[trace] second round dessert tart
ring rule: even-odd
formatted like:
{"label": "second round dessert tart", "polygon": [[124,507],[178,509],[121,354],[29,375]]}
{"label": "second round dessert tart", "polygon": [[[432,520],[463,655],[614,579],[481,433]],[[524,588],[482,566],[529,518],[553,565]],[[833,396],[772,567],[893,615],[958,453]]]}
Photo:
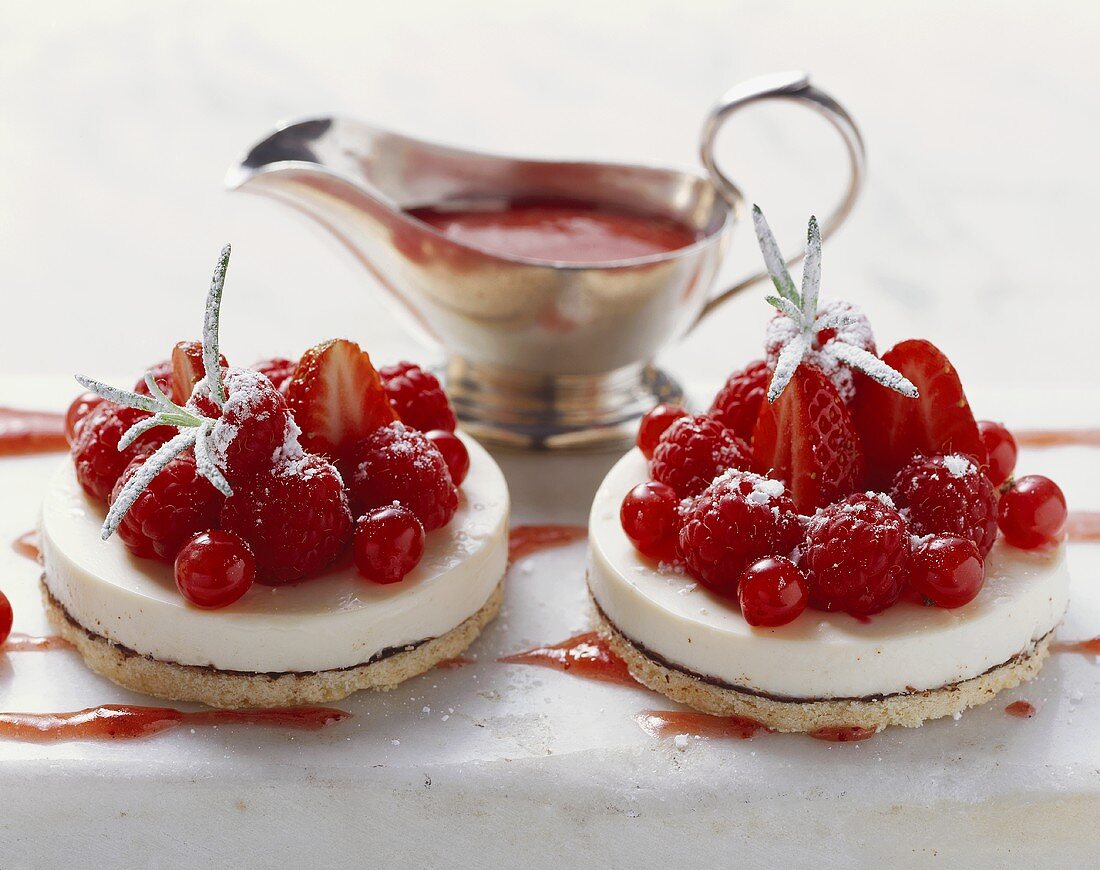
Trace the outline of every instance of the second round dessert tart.
{"label": "second round dessert tart", "polygon": [[761,213],[753,213],[761,247],[777,293],[768,300],[778,311],[767,330],[766,357],[731,375],[706,415],[660,405],[641,422],[637,446],[611,469],[597,493],[590,516],[587,578],[598,630],[642,684],[708,714],[742,717],[775,731],[851,735],[958,714],[1038,674],[1068,604],[1069,577],[1065,557],[1066,500],[1055,483],[1039,476],[1015,478],[1016,441],[1002,424],[975,421],[954,368],[938,348],[924,340],[905,341],[878,357],[868,319],[845,301],[818,307],[820,236],[811,220],[802,290],[796,290]]}

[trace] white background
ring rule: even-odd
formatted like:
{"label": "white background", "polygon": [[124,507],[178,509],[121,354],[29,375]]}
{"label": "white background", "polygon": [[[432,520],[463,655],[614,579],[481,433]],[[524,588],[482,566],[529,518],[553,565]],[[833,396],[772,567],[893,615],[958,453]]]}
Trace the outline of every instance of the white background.
{"label": "white background", "polygon": [[[235,157],[282,118],[340,112],[431,139],[523,155],[593,157],[695,168],[699,125],[711,102],[736,81],[765,72],[802,67],[849,108],[863,127],[869,151],[869,185],[851,223],[826,247],[824,294],[859,302],[871,315],[882,350],[913,334],[930,336],[953,358],[979,411],[981,390],[1009,384],[1039,390],[1091,380],[1097,283],[1093,256],[1100,209],[1098,63],[1100,4],[1082,2],[728,2],[264,3],[8,2],[0,29],[0,268],[3,305],[0,376],[87,372],[129,380],[181,338],[198,337],[202,296],[220,244],[235,244],[222,335],[227,354],[240,365],[276,352],[292,354],[339,331],[362,342],[382,363],[402,354],[428,359],[389,317],[372,315],[380,296],[347,255],[299,216],[270,201],[222,191],[222,176]],[[827,212],[844,168],[840,145],[818,118],[785,108],[747,112],[722,139],[728,170],[768,212],[781,238],[798,239],[810,211]],[[666,357],[668,365],[693,380],[716,380],[757,352],[767,310],[758,293],[741,298]],[[741,231],[725,271],[729,281],[759,262],[749,233]]]}

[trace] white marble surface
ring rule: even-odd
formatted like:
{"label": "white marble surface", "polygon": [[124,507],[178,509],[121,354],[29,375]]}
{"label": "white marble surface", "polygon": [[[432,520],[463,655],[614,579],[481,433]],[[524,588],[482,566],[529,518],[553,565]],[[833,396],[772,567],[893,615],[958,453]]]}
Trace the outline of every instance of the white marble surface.
{"label": "white marble surface", "polygon": [[[697,127],[710,102],[732,82],[766,71],[803,67],[850,108],[865,130],[870,160],[869,187],[850,225],[825,249],[825,294],[846,296],[868,308],[883,346],[910,335],[932,335],[958,365],[978,412],[1014,423],[1096,423],[1100,402],[1092,391],[1096,281],[1091,261],[1100,179],[1095,170],[1100,114],[1095,96],[1100,7],[1084,3],[903,2],[493,3],[31,3],[6,3],[0,33],[0,258],[5,314],[0,331],[0,403],[63,407],[72,370],[125,378],[199,330],[197,305],[220,244],[235,243],[224,336],[236,360],[298,350],[340,329],[382,358],[428,355],[372,310],[379,296],[346,255],[304,221],[266,201],[222,193],[220,177],[238,152],[280,118],[343,111],[432,139],[523,154],[640,160],[694,168]],[[541,556],[512,572],[506,613],[477,646],[478,666],[423,677],[393,694],[349,700],[355,720],[316,736],[231,730],[173,734],[135,746],[0,744],[0,853],[3,866],[55,866],[77,854],[91,864],[262,865],[289,861],[355,865],[386,860],[412,866],[524,856],[526,865],[713,863],[716,847],[745,865],[925,861],[966,856],[972,866],[1010,861],[1076,866],[1096,858],[1100,755],[1100,669],[1082,656],[1057,657],[1036,684],[1016,693],[1041,707],[1026,723],[1003,716],[1002,703],[916,732],[891,732],[854,747],[772,736],[733,745],[690,744],[684,753],[647,738],[631,719],[641,708],[669,706],[644,691],[595,685],[546,672],[492,664],[496,655],[564,637],[584,625],[580,546]],[[725,144],[734,173],[788,239],[836,192],[841,150],[814,118],[763,109],[745,118]],[[42,709],[139,700],[90,675],[68,652],[0,657],[0,708]],[[542,462],[505,458],[521,521],[580,521],[609,456]],[[665,358],[694,383],[711,383],[756,351],[766,311],[760,299],[742,298]],[[0,462],[0,541],[34,523],[34,496],[54,458]],[[1075,507],[1099,509],[1100,468],[1088,450],[1024,454],[1024,467],[1058,476]],[[1064,636],[1097,633],[1099,548],[1074,548],[1075,594]],[[34,566],[3,550],[1,584],[16,604],[20,631],[44,630],[33,592]],[[744,232],[729,258],[728,279],[757,262]]]}

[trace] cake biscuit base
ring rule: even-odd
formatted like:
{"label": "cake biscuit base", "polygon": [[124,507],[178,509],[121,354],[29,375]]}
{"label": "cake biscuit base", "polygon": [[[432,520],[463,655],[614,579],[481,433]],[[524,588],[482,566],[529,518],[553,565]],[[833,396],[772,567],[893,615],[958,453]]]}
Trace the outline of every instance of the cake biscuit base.
{"label": "cake biscuit base", "polygon": [[614,652],[624,660],[632,676],[645,686],[678,702],[714,716],[750,718],[777,732],[804,733],[828,728],[851,727],[881,730],[888,726],[919,727],[926,721],[953,715],[990,701],[1002,690],[1013,688],[1037,675],[1046,659],[1053,630],[1020,654],[976,677],[940,688],[867,698],[790,700],[771,697],[755,692],[719,684],[658,660],[620,632],[592,599],[596,629]]}
{"label": "cake biscuit base", "polygon": [[449,632],[393,651],[378,660],[347,668],[312,672],[259,673],[221,670],[210,666],[183,665],[142,655],[89,630],[78,623],[51,594],[43,578],[40,584],[48,619],[61,636],[75,646],[89,668],[121,686],[162,699],[202,703],[212,707],[230,709],[285,707],[337,701],[363,689],[387,691],[445,661],[461,654],[497,614],[503,599],[503,578],[480,609]]}

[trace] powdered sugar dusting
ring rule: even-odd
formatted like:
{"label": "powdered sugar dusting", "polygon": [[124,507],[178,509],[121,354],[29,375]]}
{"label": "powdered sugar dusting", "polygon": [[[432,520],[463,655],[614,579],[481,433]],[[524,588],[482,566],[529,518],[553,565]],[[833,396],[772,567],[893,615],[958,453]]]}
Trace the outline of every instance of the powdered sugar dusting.
{"label": "powdered sugar dusting", "polygon": [[971,474],[976,473],[977,469],[970,459],[960,454],[948,454],[943,457],[943,463],[949,474],[955,478],[961,478]]}

